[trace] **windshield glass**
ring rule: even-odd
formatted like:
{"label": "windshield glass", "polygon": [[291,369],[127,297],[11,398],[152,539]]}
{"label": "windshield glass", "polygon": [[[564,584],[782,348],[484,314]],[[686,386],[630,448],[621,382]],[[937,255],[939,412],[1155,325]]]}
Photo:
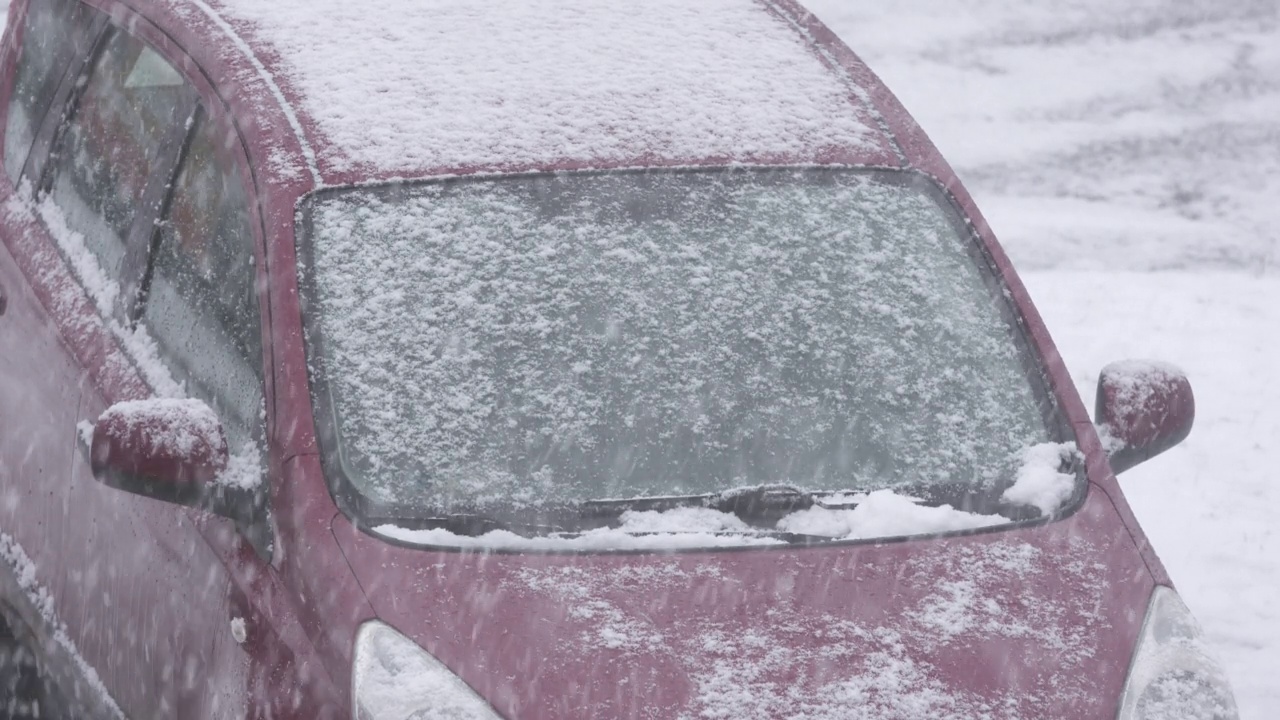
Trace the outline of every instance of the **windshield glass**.
{"label": "windshield glass", "polygon": [[590,499],[702,494],[760,484],[784,484],[813,491],[856,491],[947,483],[994,489],[1014,475],[1023,451],[1050,438],[1003,299],[959,218],[922,178],[892,171],[740,170],[522,176],[325,191],[311,201],[305,220],[309,325],[313,366],[329,447],[347,481],[366,500],[432,513],[576,503]]}

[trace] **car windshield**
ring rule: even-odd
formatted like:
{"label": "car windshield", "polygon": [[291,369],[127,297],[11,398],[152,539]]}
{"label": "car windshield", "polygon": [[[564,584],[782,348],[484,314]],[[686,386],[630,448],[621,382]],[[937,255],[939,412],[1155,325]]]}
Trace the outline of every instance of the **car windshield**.
{"label": "car windshield", "polygon": [[842,170],[730,169],[715,171],[580,173],[455,180],[324,191],[310,201],[302,219],[312,367],[330,467],[365,501],[428,514],[581,503],[592,499],[696,495],[755,485],[785,484],[810,491],[854,491],[949,484],[993,490],[1014,475],[1023,450],[1050,438],[1009,307],[968,230],[933,185],[911,173]]}

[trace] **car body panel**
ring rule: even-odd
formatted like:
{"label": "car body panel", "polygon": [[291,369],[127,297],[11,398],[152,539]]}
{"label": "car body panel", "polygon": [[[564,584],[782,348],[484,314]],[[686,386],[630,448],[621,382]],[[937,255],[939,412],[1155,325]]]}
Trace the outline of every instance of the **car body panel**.
{"label": "car body panel", "polygon": [[[8,248],[0,246],[0,291],[4,294],[6,307],[0,321],[0,421],[0,529],[22,545],[37,568],[36,580],[54,592],[62,583],[62,551],[61,539],[66,521],[63,494],[51,491],[65,486],[73,461],[69,448],[74,439],[75,412],[80,396],[80,377],[71,355],[67,352],[49,317]],[[0,235],[9,230],[5,212],[0,212]]]}
{"label": "car body panel", "polygon": [[334,530],[378,616],[426,648],[511,718],[790,717],[804,710],[819,718],[875,709],[867,717],[979,717],[1098,718],[1113,712],[1154,582],[1108,499],[1093,492],[1080,511],[1053,524],[941,538],[794,548],[658,553],[491,553],[395,546],[358,530],[339,515]]}

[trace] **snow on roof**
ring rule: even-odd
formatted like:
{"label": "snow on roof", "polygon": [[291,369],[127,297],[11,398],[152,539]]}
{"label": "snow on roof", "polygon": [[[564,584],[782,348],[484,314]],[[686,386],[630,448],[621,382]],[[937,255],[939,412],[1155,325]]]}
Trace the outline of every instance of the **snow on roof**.
{"label": "snow on roof", "polygon": [[251,43],[296,104],[326,171],[384,176],[456,169],[536,168],[572,161],[624,164],[703,160],[817,162],[836,153],[881,148],[884,139],[861,119],[868,111],[855,98],[859,91],[825,66],[798,32],[756,0],[648,0],[642,3],[588,0],[217,0],[218,11]]}

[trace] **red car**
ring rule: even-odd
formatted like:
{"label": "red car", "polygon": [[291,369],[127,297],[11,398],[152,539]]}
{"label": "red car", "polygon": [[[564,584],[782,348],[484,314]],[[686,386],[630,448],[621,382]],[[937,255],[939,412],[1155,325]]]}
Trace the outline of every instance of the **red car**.
{"label": "red car", "polygon": [[865,65],[795,0],[13,0],[0,65],[3,144],[0,226],[0,717],[242,718],[704,718],[826,720],[840,718],[1236,718],[1231,692],[1126,503],[1114,475],[1184,439],[1195,414],[1189,382],[1176,368],[1140,361],[1104,370],[1093,424],[1020,280],[964,188],[918,126]]}

